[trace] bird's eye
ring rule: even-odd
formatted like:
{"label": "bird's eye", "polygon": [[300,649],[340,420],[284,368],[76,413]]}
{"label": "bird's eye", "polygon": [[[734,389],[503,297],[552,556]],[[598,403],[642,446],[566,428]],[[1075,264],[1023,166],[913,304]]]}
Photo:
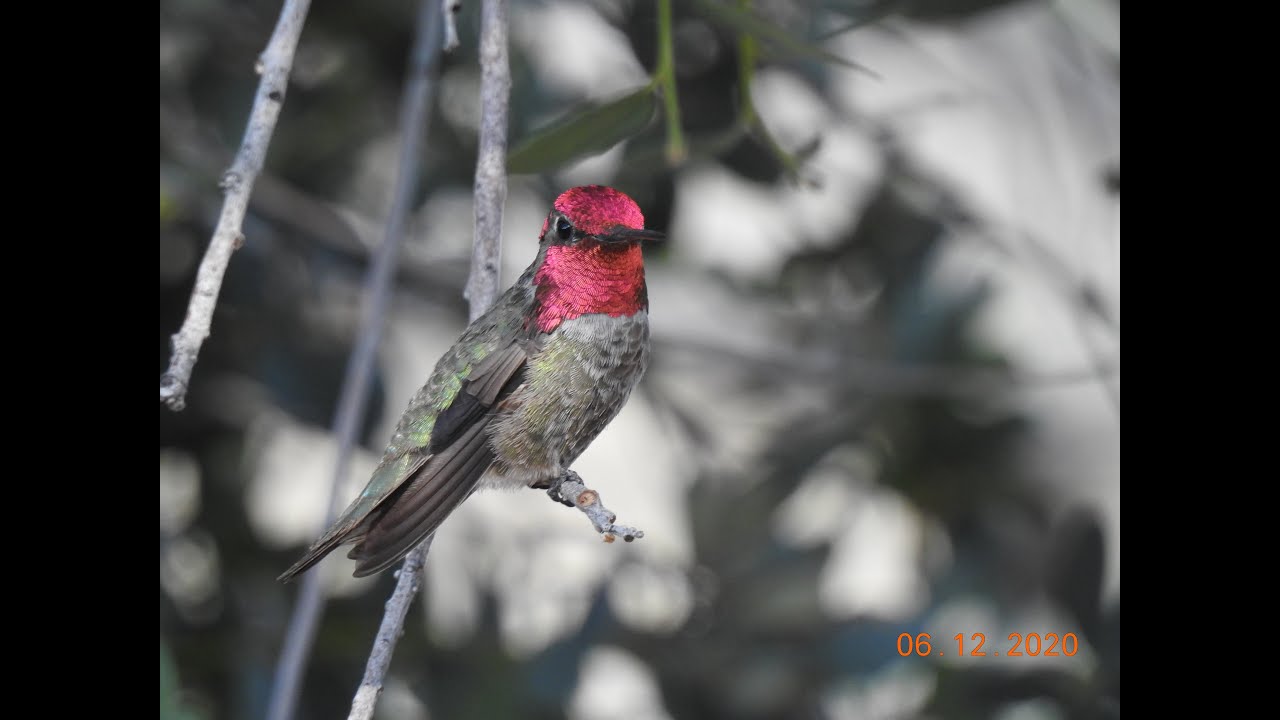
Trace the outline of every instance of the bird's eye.
{"label": "bird's eye", "polygon": [[567,241],[572,237],[573,232],[573,228],[570,222],[566,219],[562,217],[556,221],[556,232],[559,239]]}

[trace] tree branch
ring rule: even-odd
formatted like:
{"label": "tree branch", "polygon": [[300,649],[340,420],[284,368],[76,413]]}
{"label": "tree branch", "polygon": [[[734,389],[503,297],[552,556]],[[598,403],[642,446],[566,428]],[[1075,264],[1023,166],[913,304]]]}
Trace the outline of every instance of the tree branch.
{"label": "tree branch", "polygon": [[616,536],[621,536],[626,543],[645,536],[643,531],[633,527],[614,524],[617,515],[603,505],[598,492],[587,487],[579,474],[571,470],[566,472],[548,492],[553,500],[569,506],[576,507],[590,519],[597,532],[601,533],[606,544],[614,542]]}
{"label": "tree branch", "polygon": [[496,299],[499,292],[502,220],[506,193],[506,161],[510,82],[510,72],[508,60],[507,13],[507,0],[483,0],[481,10],[481,34],[479,46],[481,69],[481,121],[474,189],[475,231],[471,274],[463,295],[471,302],[471,319],[475,319]]}
{"label": "tree branch", "polygon": [[[396,264],[409,216],[420,182],[419,151],[429,128],[435,76],[438,70],[441,43],[440,16],[432,0],[423,0],[402,103],[400,119],[401,149],[397,180],[383,240],[368,271],[365,284],[370,296],[362,318],[360,333],[348,363],[334,425],[338,446],[331,484],[326,522],[331,521],[339,506],[338,490],[345,476],[359,423],[365,412],[376,352],[391,299]],[[287,720],[293,716],[306,662],[325,603],[320,572],[312,572],[305,576],[278,667],[276,679],[267,717],[271,720]]]}
{"label": "tree branch", "polygon": [[369,720],[373,715],[377,700],[380,695],[395,647],[404,630],[404,622],[411,603],[419,588],[427,554],[434,537],[434,533],[408,554],[397,574],[397,585],[391,597],[386,604],[384,615],[366,666],[365,674],[354,698],[348,720]]}
{"label": "tree branch", "polygon": [[[498,293],[501,241],[502,213],[506,192],[505,159],[510,79],[507,52],[507,0],[483,0],[480,45],[482,115],[475,185],[476,231],[471,273],[465,294],[470,301],[470,318],[473,322],[493,303]],[[401,636],[409,606],[420,585],[422,570],[433,536],[429,537],[407,555],[399,573],[396,587],[389,601],[348,720],[367,720],[371,718],[396,644]],[[433,1],[425,0],[424,8]]]}
{"label": "tree branch", "polygon": [[182,410],[193,370],[203,343],[208,336],[221,286],[232,252],[243,244],[242,226],[255,179],[262,169],[267,151],[285,96],[294,55],[311,0],[285,0],[280,16],[266,48],[257,60],[256,69],[261,76],[241,145],[231,166],[222,177],[220,184],[225,196],[219,220],[198,271],[186,317],[180,331],[173,336],[173,349],[169,367],[161,377],[159,398],[175,411]]}

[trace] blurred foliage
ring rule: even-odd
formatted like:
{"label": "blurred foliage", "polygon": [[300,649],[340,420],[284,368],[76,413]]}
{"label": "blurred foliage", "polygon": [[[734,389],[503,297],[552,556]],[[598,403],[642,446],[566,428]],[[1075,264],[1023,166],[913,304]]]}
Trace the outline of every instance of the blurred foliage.
{"label": "blurred foliage", "polygon": [[644,87],[611,101],[569,114],[567,118],[528,137],[508,155],[508,168],[510,173],[531,173],[558,168],[571,162],[607,151],[620,142],[638,134],[650,123],[655,107],[655,95],[652,87]]}
{"label": "blurred foliage", "polygon": [[741,35],[750,36],[763,45],[767,54],[779,59],[800,58],[832,62],[852,67],[862,67],[849,60],[828,51],[819,45],[801,40],[785,28],[781,28],[752,10],[749,6],[734,6],[714,0],[695,0],[694,7],[700,14],[721,26]]}
{"label": "blurred foliage", "polygon": [[160,649],[160,669],[159,674],[160,716],[161,720],[201,720],[202,714],[186,706],[181,695],[180,685],[174,660],[171,653],[162,639]]}
{"label": "blurred foliage", "polygon": [[[981,286],[962,291],[938,286],[933,275],[951,222],[964,214],[943,183],[914,168],[885,141],[883,177],[850,232],[826,247],[797,250],[777,276],[754,283],[707,278],[775,307],[778,345],[803,356],[839,358],[819,372],[693,349],[721,369],[728,393],[767,398],[792,383],[820,388],[824,406],[775,420],[778,431],[747,464],[757,470],[747,481],[710,467],[693,482],[687,498],[697,554],[687,573],[696,598],[692,616],[674,633],[652,634],[629,629],[614,616],[602,590],[582,627],[529,659],[513,659],[501,648],[494,597],[486,597],[477,635],[458,648],[435,647],[411,622],[394,663],[437,718],[561,718],[585,652],[602,643],[625,648],[651,667],[674,718],[828,718],[823,696],[832,688],[867,681],[905,662],[892,649],[899,632],[926,632],[929,614],[955,598],[981,597],[1008,617],[1047,598],[1097,657],[1089,675],[1028,665],[949,665],[914,659],[937,674],[921,714],[933,718],[986,718],[1020,700],[1040,699],[1068,718],[1119,717],[1119,605],[1103,605],[1104,540],[1099,518],[1084,509],[1050,523],[1053,498],[1029,482],[1018,456],[1031,422],[1007,399],[1019,389],[1007,361],[977,342],[971,328],[987,297]],[[265,549],[245,518],[243,464],[254,409],[269,405],[317,428],[329,426],[356,323],[354,296],[368,254],[351,219],[381,214],[379,189],[362,187],[361,150],[392,137],[415,9],[411,3],[371,0],[358,6],[317,3],[307,21],[294,78],[244,232],[251,239],[232,261],[209,339],[196,367],[187,411],[160,410],[160,445],[194,457],[201,479],[197,531],[161,532],[161,718],[261,717],[293,593],[272,580],[295,554]],[[161,2],[160,369],[168,363],[169,335],[180,326],[199,258],[220,207],[216,180],[239,140],[257,77],[249,71],[275,20],[277,2]],[[753,67],[779,63],[825,93],[829,60],[809,11],[819,6],[856,24],[895,17],[956,24],[1004,3],[1000,0],[760,2],[749,8],[718,0],[673,4],[674,22],[697,21],[722,51],[707,56],[677,39],[673,79],[690,158],[712,158],[744,178],[767,185],[803,165],[804,152],[788,157],[746,108],[750,78],[736,53],[759,44]],[[817,466],[844,448],[858,448],[878,467],[875,481],[942,526],[952,558],[943,571],[928,570],[929,602],[904,623],[862,617],[833,621],[821,608],[817,577],[832,551],[830,543],[794,548],[768,532],[777,508]],[[549,169],[631,137],[613,184],[635,196],[655,229],[668,226],[675,196],[664,123],[655,121],[656,84],[582,110],[562,110],[581,101],[543,82],[517,45],[512,47],[512,170]],[[309,667],[300,718],[333,717],[345,713],[391,582],[389,573],[372,592],[331,603]],[[475,135],[446,117],[435,117],[426,147],[423,199],[445,187],[471,187]],[[217,584],[179,603],[163,581],[165,552],[180,542],[206,548],[214,537]],[[421,265],[409,258],[401,272],[409,291],[464,316],[461,266]],[[658,82],[655,2],[617,2],[607,14]],[[642,390],[695,441],[714,433],[696,411],[649,383]],[[458,22],[463,46],[444,60],[443,70],[476,66],[477,3],[463,3]],[[369,431],[389,399],[377,383],[361,437],[376,452],[383,440]],[[829,288],[874,300],[854,310],[822,299]],[[970,382],[911,372],[910,368],[948,368]],[[901,374],[868,378],[867,367],[908,369]],[[545,27],[545,37],[572,47],[573,40]],[[1119,161],[1105,179],[1119,193]],[[344,198],[344,213],[335,212],[329,198]]]}

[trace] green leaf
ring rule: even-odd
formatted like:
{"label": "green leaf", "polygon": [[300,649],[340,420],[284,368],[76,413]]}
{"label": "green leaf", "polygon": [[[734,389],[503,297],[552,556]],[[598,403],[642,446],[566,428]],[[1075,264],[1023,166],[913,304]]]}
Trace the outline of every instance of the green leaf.
{"label": "green leaf", "polygon": [[798,57],[816,59],[832,62],[873,74],[874,72],[863,66],[832,53],[821,47],[799,39],[748,9],[731,6],[715,0],[695,0],[695,5],[707,18],[732,30],[752,36],[764,44],[769,45],[774,54],[784,54]]}
{"label": "green leaf", "polygon": [[509,153],[507,161],[509,173],[533,173],[555,168],[579,159],[604,152],[620,142],[640,133],[652,120],[656,104],[655,94],[650,84],[610,102],[573,113],[528,137]]}

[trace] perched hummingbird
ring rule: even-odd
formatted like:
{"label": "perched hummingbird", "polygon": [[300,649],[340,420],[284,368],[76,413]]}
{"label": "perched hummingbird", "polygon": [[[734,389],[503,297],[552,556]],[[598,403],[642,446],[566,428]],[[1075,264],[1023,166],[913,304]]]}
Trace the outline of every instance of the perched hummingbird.
{"label": "perched hummingbird", "polygon": [[298,562],[278,578],[286,582],[311,567],[339,545],[356,542],[348,557],[356,560],[355,577],[369,576],[393,565],[435,530],[478,486],[557,488],[576,459],[619,412],[645,370],[649,351],[648,305],[641,244],[663,234],[645,229],[642,211],[628,195],[610,187],[593,185],[572,188],[559,196],[543,224],[536,259],[490,309],[472,323],[438,363],[428,381],[411,400],[367,486]]}

